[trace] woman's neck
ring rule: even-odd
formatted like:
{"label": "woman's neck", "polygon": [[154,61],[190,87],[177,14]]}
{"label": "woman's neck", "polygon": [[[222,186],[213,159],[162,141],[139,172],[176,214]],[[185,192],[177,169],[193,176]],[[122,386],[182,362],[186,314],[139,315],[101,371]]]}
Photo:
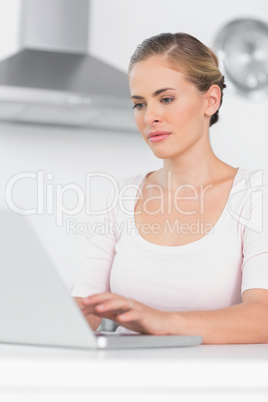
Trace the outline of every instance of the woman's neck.
{"label": "woman's neck", "polygon": [[199,189],[201,185],[215,184],[234,174],[235,174],[236,169],[220,160],[211,149],[206,155],[200,153],[189,158],[179,157],[175,159],[166,159],[163,164],[163,168],[158,171],[158,180],[160,185],[164,188],[175,189],[185,184],[193,186],[197,189]]}

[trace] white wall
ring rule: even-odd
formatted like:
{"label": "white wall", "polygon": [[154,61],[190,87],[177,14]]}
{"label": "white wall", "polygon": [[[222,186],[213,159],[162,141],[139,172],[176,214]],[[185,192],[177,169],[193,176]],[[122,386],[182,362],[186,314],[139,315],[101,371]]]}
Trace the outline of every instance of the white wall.
{"label": "white wall", "polygon": [[[85,172],[101,171],[119,178],[156,169],[161,166],[161,161],[155,159],[138,134],[95,132],[89,130],[61,129],[22,125],[0,124],[0,206],[4,205],[5,187],[11,176],[19,172],[34,172],[41,171],[54,173],[54,179],[49,183],[53,186],[74,183],[85,189]],[[256,0],[250,4],[241,0],[234,2],[225,1],[223,7],[213,0],[194,1],[154,0],[92,0],[91,15],[90,48],[93,54],[126,72],[128,61],[137,44],[150,35],[165,31],[184,31],[196,36],[210,46],[219,28],[231,19],[242,16],[261,17],[268,15],[268,1]],[[211,141],[217,155],[234,166],[268,169],[268,100],[253,102],[226,91],[220,123],[211,130]],[[40,216],[29,217],[37,233],[68,286],[72,285],[88,246],[88,240],[83,235],[66,235],[66,227],[55,227],[55,216]],[[16,50],[19,46],[19,39],[17,21],[21,1],[17,0],[0,3],[0,59]],[[32,206],[36,190],[34,181],[28,180],[19,183],[14,192],[15,201],[28,208]],[[75,204],[74,194],[70,191],[63,200],[72,208]],[[105,191],[100,189],[100,202],[95,199],[95,203],[101,202]],[[78,216],[78,220],[84,220],[83,212]]]}
{"label": "white wall", "polygon": [[257,0],[248,3],[242,0],[226,0],[222,2],[211,0],[204,0],[200,1],[194,0],[134,0],[91,0],[91,29],[89,33],[89,45],[92,52],[117,67],[126,71],[129,59],[138,44],[147,37],[163,32],[186,32],[195,36],[209,46],[212,46],[214,38],[220,28],[232,19],[245,17],[252,18],[257,18],[268,21],[268,4],[266,0]]}

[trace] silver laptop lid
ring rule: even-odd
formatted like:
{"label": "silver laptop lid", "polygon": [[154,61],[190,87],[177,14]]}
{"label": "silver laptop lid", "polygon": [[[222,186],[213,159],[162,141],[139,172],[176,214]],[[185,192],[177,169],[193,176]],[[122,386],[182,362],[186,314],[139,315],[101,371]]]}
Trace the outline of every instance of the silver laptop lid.
{"label": "silver laptop lid", "polygon": [[28,222],[28,218],[14,213],[7,209],[0,209],[0,342],[62,346],[96,348],[97,340],[76,304],[69,295],[46,253]]}

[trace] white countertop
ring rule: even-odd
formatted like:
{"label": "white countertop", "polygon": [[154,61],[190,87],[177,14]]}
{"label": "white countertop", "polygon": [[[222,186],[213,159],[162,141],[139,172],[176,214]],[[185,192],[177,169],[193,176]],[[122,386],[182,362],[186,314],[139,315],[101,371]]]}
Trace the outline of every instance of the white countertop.
{"label": "white countertop", "polygon": [[112,400],[108,397],[114,396],[116,401],[125,400],[136,400],[143,396],[148,401],[149,396],[153,400],[167,400],[184,395],[183,401],[205,400],[228,400],[233,396],[237,402],[240,394],[243,401],[268,401],[268,345],[261,344],[255,345],[202,345],[191,347],[162,349],[104,350],[99,351],[91,350],[27,346],[0,344],[0,399],[5,400],[13,400],[26,401],[36,400],[36,395],[52,395],[63,398],[65,402],[71,400],[76,402],[93,395],[98,400]]}

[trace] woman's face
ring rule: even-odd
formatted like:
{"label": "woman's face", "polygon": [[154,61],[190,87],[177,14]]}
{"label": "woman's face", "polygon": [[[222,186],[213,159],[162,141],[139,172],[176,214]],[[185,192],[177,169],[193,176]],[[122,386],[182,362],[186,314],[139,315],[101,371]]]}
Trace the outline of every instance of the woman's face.
{"label": "woman's face", "polygon": [[134,105],[135,121],[138,128],[143,137],[156,156],[162,159],[173,158],[187,152],[198,144],[203,141],[208,141],[209,116],[206,115],[207,99],[206,94],[200,93],[196,87],[186,79],[183,74],[170,68],[166,61],[160,56],[153,56],[143,61],[136,63],[131,71],[129,79],[131,98]]}

